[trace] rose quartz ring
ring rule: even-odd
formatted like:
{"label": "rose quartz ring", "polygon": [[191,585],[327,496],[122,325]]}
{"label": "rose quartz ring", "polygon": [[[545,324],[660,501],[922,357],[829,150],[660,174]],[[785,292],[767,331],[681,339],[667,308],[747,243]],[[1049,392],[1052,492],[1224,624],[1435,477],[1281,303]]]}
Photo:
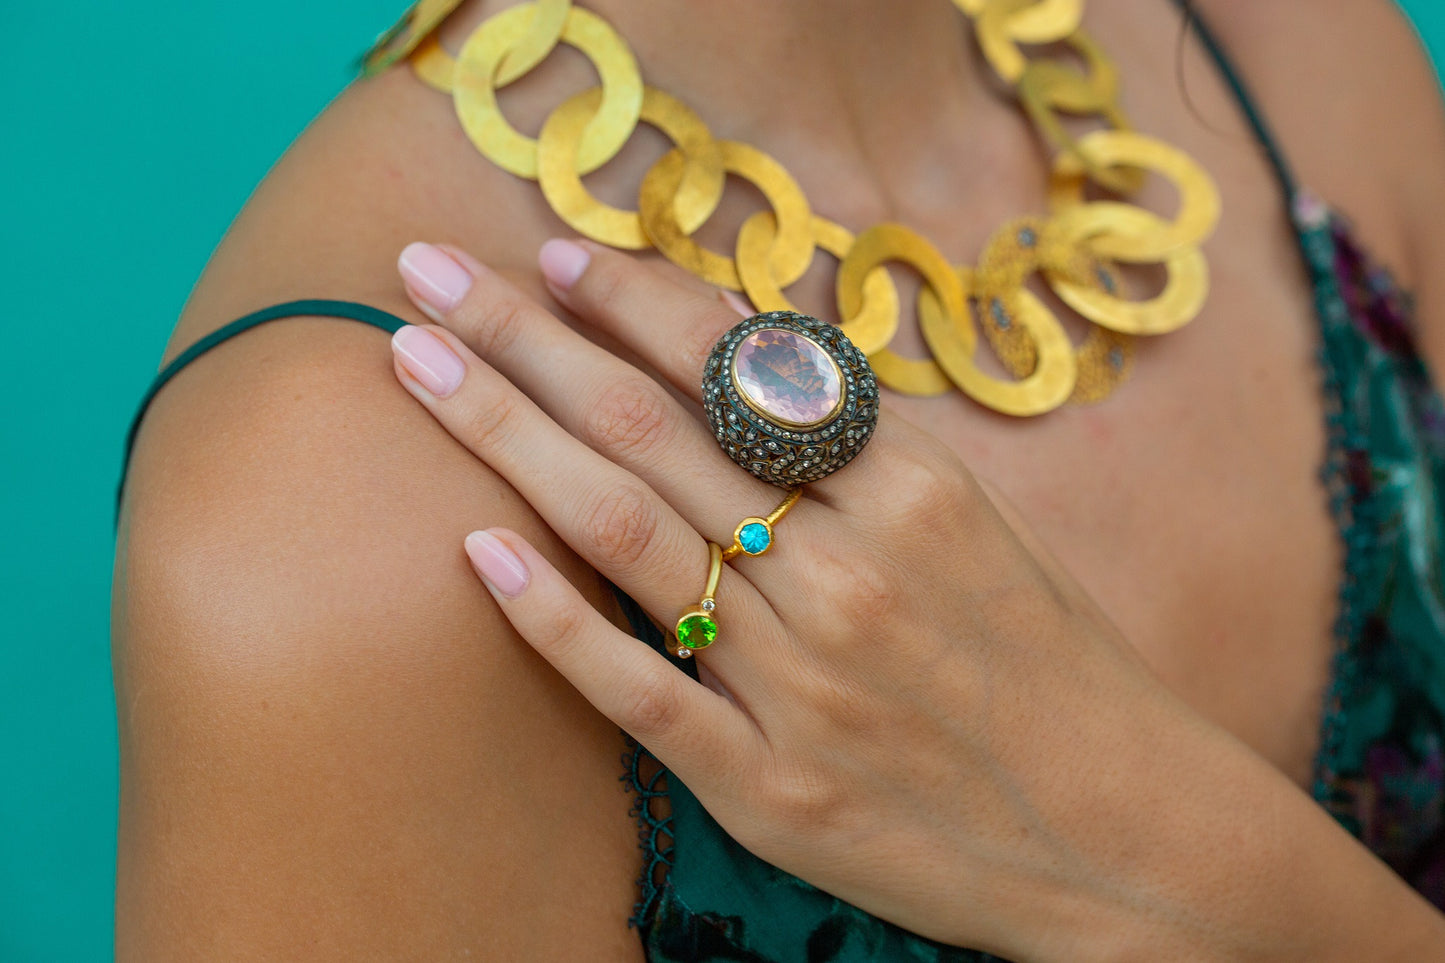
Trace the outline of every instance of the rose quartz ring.
{"label": "rose quartz ring", "polygon": [[704,406],[718,442],[732,459],[759,478],[786,489],[821,479],[846,464],[862,450],[877,424],[878,386],[868,361],[836,326],[788,310],[755,315],[732,328],[717,342],[705,365],[702,385]]}

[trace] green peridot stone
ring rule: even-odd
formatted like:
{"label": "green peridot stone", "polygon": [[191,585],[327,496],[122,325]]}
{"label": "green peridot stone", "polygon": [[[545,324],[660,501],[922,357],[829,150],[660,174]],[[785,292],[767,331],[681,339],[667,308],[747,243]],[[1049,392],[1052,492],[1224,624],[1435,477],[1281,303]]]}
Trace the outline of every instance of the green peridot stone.
{"label": "green peridot stone", "polygon": [[677,636],[681,644],[690,649],[700,649],[709,645],[715,640],[717,633],[717,624],[712,618],[701,614],[693,614],[687,616],[680,621],[677,627]]}

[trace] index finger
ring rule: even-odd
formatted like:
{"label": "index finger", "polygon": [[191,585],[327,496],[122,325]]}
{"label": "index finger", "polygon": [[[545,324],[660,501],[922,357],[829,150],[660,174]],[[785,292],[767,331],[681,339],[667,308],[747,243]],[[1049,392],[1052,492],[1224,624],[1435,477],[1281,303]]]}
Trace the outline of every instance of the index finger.
{"label": "index finger", "polygon": [[[719,339],[740,321],[739,314],[716,296],[708,296],[675,281],[625,255],[589,241],[552,240],[543,245],[537,260],[552,295],[583,321],[612,335],[638,354],[646,363],[691,399],[700,403],[702,375],[706,359]],[[664,326],[658,320],[683,321]]]}

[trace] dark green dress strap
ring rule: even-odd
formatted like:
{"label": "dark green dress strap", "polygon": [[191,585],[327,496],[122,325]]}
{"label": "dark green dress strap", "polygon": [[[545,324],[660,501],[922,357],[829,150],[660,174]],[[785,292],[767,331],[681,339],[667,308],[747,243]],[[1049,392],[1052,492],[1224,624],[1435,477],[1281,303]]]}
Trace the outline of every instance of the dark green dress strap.
{"label": "dark green dress strap", "polygon": [[172,378],[189,364],[218,345],[243,332],[269,321],[291,317],[314,316],[348,319],[368,324],[392,333],[410,323],[390,313],[358,302],[318,299],[309,299],[280,303],[254,312],[225,325],[190,346],[160,371],[140,401],[125,440],[121,475],[117,490],[117,519],[133,446],[143,417],[157,394]]}
{"label": "dark green dress strap", "polygon": [[1192,27],[1204,48],[1214,62],[1222,78],[1235,97],[1244,116],[1266,156],[1280,184],[1284,198],[1291,202],[1297,193],[1297,184],[1290,166],[1272,131],[1239,72],[1212,30],[1200,14],[1192,0],[1174,0],[1186,15],[1186,28]]}

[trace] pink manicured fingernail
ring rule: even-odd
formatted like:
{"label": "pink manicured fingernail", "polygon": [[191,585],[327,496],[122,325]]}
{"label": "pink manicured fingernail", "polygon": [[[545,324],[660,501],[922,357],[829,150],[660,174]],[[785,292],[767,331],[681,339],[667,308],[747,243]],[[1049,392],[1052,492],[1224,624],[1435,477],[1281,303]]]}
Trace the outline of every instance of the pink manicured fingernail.
{"label": "pink manicured fingernail", "polygon": [[584,248],[574,242],[558,239],[553,239],[546,242],[539,251],[538,262],[544,277],[555,286],[564,290],[568,289],[582,276],[590,261],[590,253]]}
{"label": "pink manicured fingernail", "polygon": [[419,306],[435,320],[441,321],[440,315],[450,311],[460,302],[472,285],[473,279],[469,271],[444,251],[430,244],[415,242],[403,249],[398,260],[398,269],[410,288],[424,303]]}
{"label": "pink manicured fingernail", "polygon": [[745,318],[751,317],[757,313],[739,294],[727,289],[720,289],[719,293],[720,299],[739,314]]}
{"label": "pink manicured fingernail", "polygon": [[452,394],[461,384],[466,371],[464,362],[440,339],[427,329],[412,325],[406,325],[395,332],[391,342],[395,353],[403,368],[435,397],[444,398]]}
{"label": "pink manicured fingernail", "polygon": [[467,536],[464,543],[466,551],[482,578],[496,591],[509,598],[518,598],[527,587],[529,582],[529,572],[520,558],[499,539],[487,531],[476,531]]}

